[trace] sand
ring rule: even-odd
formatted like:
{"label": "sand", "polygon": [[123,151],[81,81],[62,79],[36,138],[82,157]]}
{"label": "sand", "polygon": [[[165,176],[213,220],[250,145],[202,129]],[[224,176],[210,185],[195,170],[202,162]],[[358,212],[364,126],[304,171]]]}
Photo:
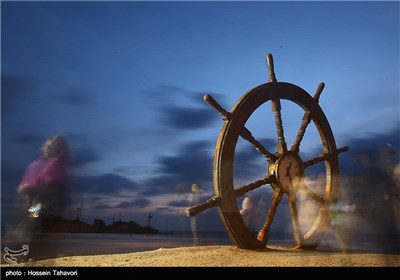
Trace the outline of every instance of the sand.
{"label": "sand", "polygon": [[298,267],[302,266],[317,267],[339,267],[350,266],[357,267],[366,266],[371,267],[396,266],[400,266],[400,255],[361,253],[335,252],[329,251],[307,250],[279,247],[271,247],[256,250],[240,249],[234,246],[198,246],[196,247],[162,248],[156,250],[123,254],[100,255],[90,256],[78,256],[62,257],[23,264],[6,265],[2,264],[2,267],[14,266],[45,267],[136,267]]}

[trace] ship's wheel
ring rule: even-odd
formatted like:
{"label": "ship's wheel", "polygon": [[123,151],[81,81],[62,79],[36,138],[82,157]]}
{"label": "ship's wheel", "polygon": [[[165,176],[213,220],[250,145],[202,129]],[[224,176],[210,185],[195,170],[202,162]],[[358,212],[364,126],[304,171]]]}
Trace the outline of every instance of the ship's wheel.
{"label": "ship's wheel", "polygon": [[[221,114],[223,122],[216,146],[213,167],[213,179],[215,196],[203,203],[187,209],[186,215],[191,217],[211,207],[217,206],[222,221],[229,236],[239,248],[264,248],[270,240],[271,229],[280,204],[286,203],[291,222],[289,226],[293,232],[294,247],[305,248],[317,248],[330,225],[329,208],[336,198],[339,182],[338,154],[347,151],[348,147],[337,149],[334,136],[328,121],[318,102],[324,86],[321,82],[313,97],[301,88],[291,83],[277,82],[275,74],[272,54],[267,54],[269,81],[250,90],[241,97],[230,112],[226,111],[209,95],[204,95],[204,100]],[[270,195],[268,207],[263,216],[263,220],[256,232],[248,226],[240,212],[239,200],[244,196],[265,188],[264,194]],[[273,124],[273,134],[258,138],[249,127],[253,125],[258,134],[259,122],[256,126],[251,118],[268,113]],[[317,139],[311,139],[318,144],[317,154],[301,153],[301,145],[308,131],[314,132]],[[297,132],[291,135],[293,139],[287,139],[285,121],[293,122],[292,112],[301,112]],[[240,167],[251,168],[254,172],[258,170],[262,172],[253,181],[241,183]],[[237,156],[245,143],[259,153],[260,158]],[[263,144],[261,139],[270,139],[275,138],[273,149]],[[267,123],[268,118],[264,117],[263,122]],[[243,158],[247,162],[238,162]]]}

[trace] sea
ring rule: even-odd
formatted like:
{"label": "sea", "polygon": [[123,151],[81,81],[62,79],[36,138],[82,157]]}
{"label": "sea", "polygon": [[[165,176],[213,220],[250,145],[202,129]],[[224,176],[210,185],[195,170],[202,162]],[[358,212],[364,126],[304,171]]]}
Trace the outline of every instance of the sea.
{"label": "sea", "polygon": [[[36,247],[42,251],[42,259],[47,258],[48,254],[45,251],[57,246],[57,257],[72,256],[78,256],[101,255],[129,253],[148,251],[165,248],[189,247],[194,246],[193,241],[193,236],[191,231],[167,231],[154,234],[97,233],[42,233],[37,235]],[[225,231],[213,231],[205,232],[198,232],[198,242],[195,246],[234,245],[233,241],[229,237]],[[271,233],[271,239],[275,239],[268,244],[286,246],[290,246],[291,242],[290,238],[284,238],[284,235]],[[20,243],[11,242],[7,243],[2,238],[2,256],[6,248],[16,251],[23,249]],[[3,256],[2,263],[4,262]]]}
{"label": "sea", "polygon": [[[169,232],[154,234],[114,234],[110,233],[100,234],[90,234],[82,233],[64,234],[59,247],[62,253],[68,255],[87,255],[110,254],[130,253],[135,252],[149,251],[161,248],[172,248],[193,246],[193,237],[191,232],[183,231],[173,231]],[[197,246],[218,245],[234,245],[225,232],[201,232],[199,235],[199,241]]]}

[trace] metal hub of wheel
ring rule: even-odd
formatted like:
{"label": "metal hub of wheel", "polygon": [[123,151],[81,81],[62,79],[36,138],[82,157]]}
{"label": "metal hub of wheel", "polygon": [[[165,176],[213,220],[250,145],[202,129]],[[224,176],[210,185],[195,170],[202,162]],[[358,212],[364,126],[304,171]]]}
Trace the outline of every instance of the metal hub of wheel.
{"label": "metal hub of wheel", "polygon": [[277,164],[273,163],[269,164],[269,174],[275,175],[277,182],[272,184],[277,186],[275,188],[281,188],[284,193],[291,194],[295,194],[299,191],[300,187],[303,183],[304,179],[304,172],[303,163],[299,155],[291,151],[287,151],[278,159]]}
{"label": "metal hub of wheel", "polygon": [[[325,84],[320,83],[313,98],[304,90],[296,85],[284,82],[277,82],[274,71],[272,55],[268,53],[267,60],[269,75],[269,81],[250,90],[241,97],[229,113],[224,109],[209,95],[204,95],[204,100],[212,107],[218,111],[224,121],[218,138],[214,156],[213,177],[215,196],[203,203],[187,209],[186,214],[189,218],[211,207],[217,207],[222,221],[228,234],[239,248],[256,248],[265,247],[268,243],[272,225],[282,198],[286,195],[290,214],[293,233],[294,246],[305,248],[317,248],[330,225],[329,207],[334,201],[337,192],[339,181],[338,155],[342,152],[347,151],[348,147],[337,149],[334,137],[329,123],[318,102]],[[239,209],[237,199],[243,196],[247,193],[270,185],[271,200],[262,225],[257,234],[253,233],[244,222]],[[265,173],[260,175],[256,180],[235,187],[235,164],[237,165],[235,157],[240,140],[249,143],[257,151],[265,165]],[[251,122],[251,117],[259,111],[265,112],[269,110],[276,132],[276,152],[270,152],[253,134],[246,126]],[[292,106],[289,112],[299,110],[302,116],[299,126],[289,149],[285,137],[282,113],[282,103]],[[311,122],[320,140],[320,153],[304,161],[300,155],[300,145]],[[317,169],[322,171],[322,180],[311,180],[311,170]],[[304,212],[305,202],[313,207],[312,214]],[[270,109],[264,109],[269,105]]]}

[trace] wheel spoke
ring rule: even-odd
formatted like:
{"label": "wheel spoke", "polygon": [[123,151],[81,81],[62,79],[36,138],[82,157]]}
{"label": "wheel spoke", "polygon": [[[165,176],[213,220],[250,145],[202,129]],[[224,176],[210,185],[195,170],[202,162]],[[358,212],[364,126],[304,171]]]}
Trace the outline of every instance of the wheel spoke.
{"label": "wheel spoke", "polygon": [[305,169],[313,165],[318,163],[329,159],[330,158],[330,154],[328,153],[324,154],[322,154],[314,158],[304,162],[303,161],[303,165]]}
{"label": "wheel spoke", "polygon": [[271,99],[272,106],[272,110],[274,114],[275,118],[275,122],[278,138],[278,153],[283,153],[287,151],[287,147],[284,136],[284,132],[282,123],[281,112],[281,107],[280,100],[278,99]]}
{"label": "wheel spoke", "polygon": [[265,222],[263,226],[260,230],[257,237],[257,240],[264,246],[267,244],[269,236],[270,228],[271,225],[275,216],[278,205],[282,198],[283,194],[283,193],[280,189],[276,189],[273,195],[271,207],[269,209]]}
{"label": "wheel spoke", "polygon": [[325,85],[322,81],[318,86],[316,91],[313,97],[314,100],[318,102],[319,102],[319,99],[322,92],[325,86]]}
{"label": "wheel spoke", "polygon": [[339,153],[345,152],[349,150],[349,146],[345,146],[336,150],[335,154],[332,154],[328,153],[322,154],[314,158],[307,161],[303,162],[303,165],[305,169],[313,165],[325,160],[328,160],[335,156],[341,154]]}
{"label": "wheel spoke", "polygon": [[304,136],[306,129],[312,118],[311,119],[311,114],[310,112],[306,112],[303,117],[302,122],[293,144],[291,148],[290,147],[290,151],[297,153],[299,152],[299,147],[302,140]]}
{"label": "wheel spoke", "polygon": [[253,190],[262,186],[268,184],[274,183],[276,180],[274,175],[268,175],[260,179],[250,183],[246,185],[241,186],[237,188],[236,187],[234,191],[235,193],[235,197],[237,198],[242,196],[249,191]]}
{"label": "wheel spoke", "polygon": [[258,152],[260,152],[268,161],[269,162],[274,162],[278,159],[277,158],[274,154],[270,153],[267,149],[265,149],[263,145],[253,137],[252,133],[245,127],[243,127],[242,132],[241,130],[240,136],[245,140],[252,144]]}
{"label": "wheel spoke", "polygon": [[226,111],[211,95],[206,94],[205,96],[204,94],[204,101],[206,102],[219,113],[224,121],[228,121],[230,120],[232,116],[231,113]]}
{"label": "wheel spoke", "polygon": [[301,247],[302,243],[302,239],[300,225],[298,217],[298,213],[296,205],[296,195],[294,194],[288,194],[288,200],[290,208],[290,212],[292,220],[294,232],[294,238],[295,246],[297,247]]}
{"label": "wheel spoke", "polygon": [[[300,144],[304,136],[306,129],[312,118],[312,114],[308,111],[304,115],[302,120],[301,127],[300,127],[294,142],[290,150],[294,152],[299,153],[299,150]],[[325,85],[324,83],[320,83],[313,98],[318,102],[319,100],[320,94],[321,94],[323,90]]]}
{"label": "wheel spoke", "polygon": [[[274,175],[268,175],[260,179],[250,183],[246,185],[241,186],[235,189],[234,192],[236,198],[243,196],[246,193],[250,191],[260,187],[264,185],[269,184],[276,182],[276,179]],[[192,217],[197,215],[202,212],[210,208],[217,206],[219,206],[221,202],[221,197],[219,196],[214,196],[205,202],[204,202],[186,209],[185,212],[188,217]]]}
{"label": "wheel spoke", "polygon": [[221,201],[221,197],[219,196],[213,196],[213,197],[209,199],[205,202],[188,208],[185,210],[185,213],[187,217],[193,217],[206,210],[213,207],[218,206],[220,205]]}
{"label": "wheel spoke", "polygon": [[276,76],[274,70],[274,65],[273,58],[271,54],[267,54],[266,58],[267,62],[267,66],[269,74],[269,78],[268,82],[277,82]]}
{"label": "wheel spoke", "polygon": [[310,197],[321,207],[325,204],[325,200],[324,199],[320,197],[305,184],[302,184],[301,189]]}

